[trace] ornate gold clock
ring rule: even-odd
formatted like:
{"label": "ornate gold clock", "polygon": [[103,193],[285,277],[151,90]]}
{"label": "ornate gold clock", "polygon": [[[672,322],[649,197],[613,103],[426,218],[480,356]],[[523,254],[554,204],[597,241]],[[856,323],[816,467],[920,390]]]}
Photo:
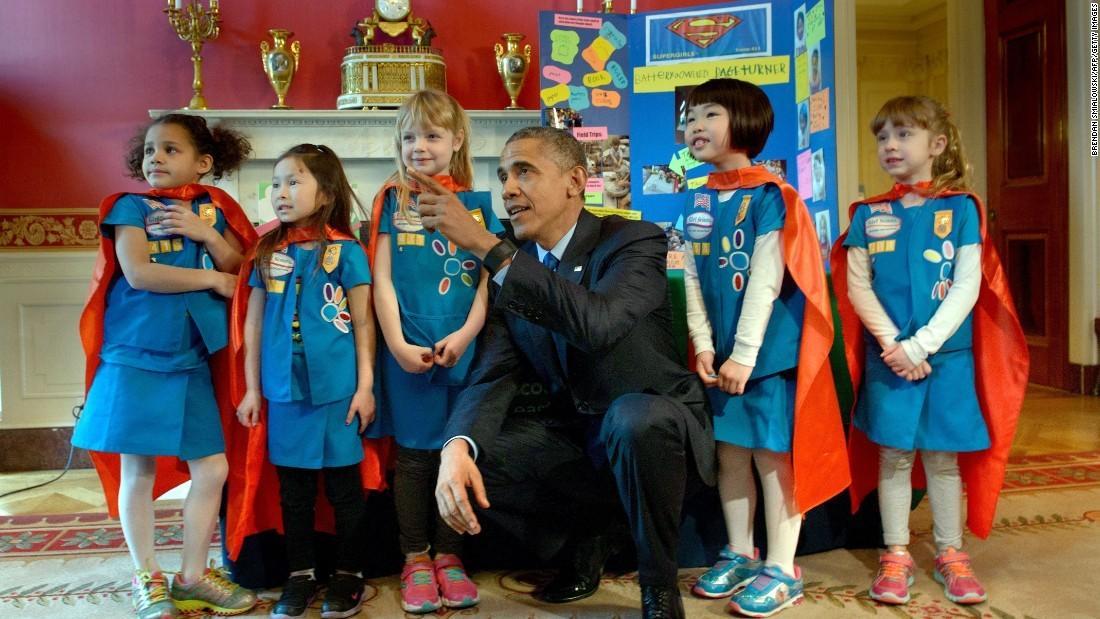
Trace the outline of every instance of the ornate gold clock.
{"label": "ornate gold clock", "polygon": [[427,20],[412,13],[411,0],[376,0],[372,14],[356,23],[351,32],[356,44],[347,49],[342,65],[342,90],[337,102],[338,109],[363,109],[379,107],[397,107],[411,93],[424,88],[446,89],[445,64],[440,50],[430,46],[435,33]]}

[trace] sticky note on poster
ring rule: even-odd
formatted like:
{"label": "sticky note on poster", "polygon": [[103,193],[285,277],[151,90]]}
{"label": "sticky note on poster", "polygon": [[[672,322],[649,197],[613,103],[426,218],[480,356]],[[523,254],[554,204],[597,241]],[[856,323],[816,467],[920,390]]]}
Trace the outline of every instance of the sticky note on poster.
{"label": "sticky note on poster", "polygon": [[551,59],[562,64],[567,65],[572,64],[579,50],[580,36],[574,31],[569,30],[553,29],[550,34],[550,38],[552,43],[551,54]]}
{"label": "sticky note on poster", "polygon": [[607,61],[615,51],[615,47],[602,36],[598,36],[592,42],[582,53],[582,58],[596,71],[602,71],[605,67]]}
{"label": "sticky note on poster", "polygon": [[566,27],[592,29],[600,29],[603,24],[603,19],[599,17],[570,14],[554,14],[554,25]]}
{"label": "sticky note on poster", "polygon": [[581,111],[590,107],[588,89],[582,86],[568,86],[569,92],[569,106],[577,111]]}
{"label": "sticky note on poster", "polygon": [[795,101],[800,102],[806,99],[809,94],[808,55],[808,54],[804,53],[795,57]]}
{"label": "sticky note on poster", "polygon": [[617,61],[609,61],[604,69],[610,74],[614,84],[618,88],[626,88],[629,82],[625,72]]}
{"label": "sticky note on poster", "polygon": [[812,155],[810,150],[805,150],[797,155],[797,174],[798,180],[797,184],[800,197],[807,200],[813,197],[813,184],[812,163],[811,161]]}
{"label": "sticky note on poster", "polygon": [[681,176],[684,176],[686,171],[690,170],[704,164],[696,159],[690,154],[690,149],[686,146],[673,155],[668,165],[669,169],[675,172]]}
{"label": "sticky note on poster", "polygon": [[687,179],[687,188],[690,190],[696,189],[706,184],[708,177],[706,176],[696,177]]}
{"label": "sticky note on poster", "polygon": [[610,22],[605,22],[600,28],[600,36],[606,40],[616,49],[621,49],[626,46],[627,42],[626,36]]}
{"label": "sticky note on poster", "polygon": [[599,107],[604,107],[613,109],[618,108],[621,102],[621,94],[615,91],[596,88],[591,91],[592,101],[592,105]]}
{"label": "sticky note on poster", "polygon": [[829,129],[830,125],[829,89],[827,88],[813,94],[810,98],[810,132],[813,133]]}
{"label": "sticky note on poster", "polygon": [[585,74],[582,79],[584,86],[591,88],[607,85],[612,82],[612,78],[609,72],[605,70]]}
{"label": "sticky note on poster", "polygon": [[561,84],[567,84],[571,81],[572,77],[570,72],[557,66],[549,65],[544,67],[542,72],[543,76],[552,81]]}
{"label": "sticky note on poster", "polygon": [[806,32],[805,36],[807,45],[815,44],[822,40],[826,35],[825,16],[825,1],[821,0],[807,11],[806,16]]}
{"label": "sticky note on poster", "polygon": [[[607,139],[608,135],[608,131],[606,126],[600,127],[574,127],[572,130],[574,138],[580,141],[594,141]],[[589,182],[590,183],[598,179],[590,179]],[[602,179],[599,181],[602,183]]]}
{"label": "sticky note on poster", "polygon": [[548,107],[554,106],[555,104],[560,103],[569,99],[571,94],[570,88],[565,84],[558,84],[551,87],[545,88],[540,91],[540,97],[543,103]]}
{"label": "sticky note on poster", "polygon": [[591,206],[603,206],[604,191],[592,192],[586,190],[584,196],[584,204]]}

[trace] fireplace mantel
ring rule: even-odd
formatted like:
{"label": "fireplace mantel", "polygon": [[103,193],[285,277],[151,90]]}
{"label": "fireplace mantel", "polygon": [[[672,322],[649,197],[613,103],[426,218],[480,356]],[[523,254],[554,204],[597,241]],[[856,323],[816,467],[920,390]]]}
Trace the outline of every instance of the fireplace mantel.
{"label": "fireplace mantel", "polygon": [[[239,201],[254,221],[271,219],[270,206],[258,196],[259,184],[269,182],[274,158],[289,148],[300,143],[324,144],[332,148],[340,157],[361,201],[368,205],[376,190],[395,169],[394,140],[395,110],[373,111],[300,110],[206,110],[186,112],[205,117],[209,123],[234,129],[248,136],[254,149],[253,156],[239,172],[216,183]],[[524,110],[471,110],[471,148],[475,171],[474,188],[491,191],[498,215],[502,215],[496,171],[500,153],[507,138],[519,128],[540,124],[539,112]],[[157,117],[171,110],[150,110],[150,117]]]}

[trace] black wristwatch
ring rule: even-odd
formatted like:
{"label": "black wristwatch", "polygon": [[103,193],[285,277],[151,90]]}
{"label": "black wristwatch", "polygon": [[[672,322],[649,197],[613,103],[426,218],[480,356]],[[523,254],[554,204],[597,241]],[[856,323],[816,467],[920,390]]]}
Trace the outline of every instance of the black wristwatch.
{"label": "black wristwatch", "polygon": [[495,275],[502,266],[505,261],[509,260],[515,255],[517,248],[509,239],[503,239],[491,248],[482,261],[483,266],[489,271],[490,275]]}

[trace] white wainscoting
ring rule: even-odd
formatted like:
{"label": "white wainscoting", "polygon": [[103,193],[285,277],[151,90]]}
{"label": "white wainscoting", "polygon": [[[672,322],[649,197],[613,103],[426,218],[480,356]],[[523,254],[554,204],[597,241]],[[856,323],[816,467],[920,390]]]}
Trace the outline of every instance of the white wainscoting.
{"label": "white wainscoting", "polygon": [[87,291],[95,255],[91,250],[0,251],[0,430],[68,426],[73,424],[71,409],[83,399],[84,358],[78,337],[77,322]]}

